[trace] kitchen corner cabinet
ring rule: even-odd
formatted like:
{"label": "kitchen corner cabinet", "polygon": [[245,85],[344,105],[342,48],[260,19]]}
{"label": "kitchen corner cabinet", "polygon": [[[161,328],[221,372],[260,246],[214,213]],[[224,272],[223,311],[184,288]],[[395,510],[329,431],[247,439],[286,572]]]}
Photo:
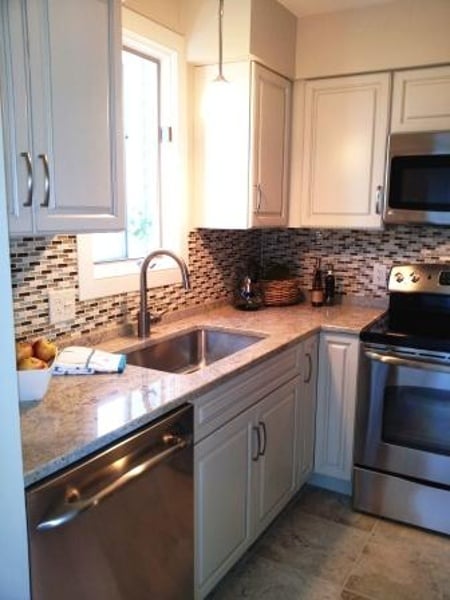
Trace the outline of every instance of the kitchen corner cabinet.
{"label": "kitchen corner cabinet", "polygon": [[450,130],[450,65],[441,67],[428,68],[400,71],[394,73],[393,86],[391,132],[404,132]]}
{"label": "kitchen corner cabinet", "polygon": [[356,399],[356,388],[359,352],[359,340],[358,336],[325,332],[320,335],[319,356],[319,368],[317,384],[317,404],[315,457],[314,470],[316,474],[340,480],[350,484],[351,478],[354,423]]}
{"label": "kitchen corner cabinet", "polygon": [[121,0],[78,0],[74,2],[53,2],[49,0],[6,0],[1,3],[1,60],[2,106],[4,118],[5,169],[7,188],[10,232],[14,234],[52,234],[62,232],[109,231],[124,228],[121,88]]}
{"label": "kitchen corner cabinet", "polygon": [[[380,228],[382,224],[381,217],[389,107],[390,75],[382,73],[342,77],[308,81],[297,89],[305,96],[296,102],[303,107],[303,156],[298,158],[302,164],[300,188],[300,221],[302,226],[340,228]],[[294,156],[293,172],[297,167]]]}
{"label": "kitchen corner cabinet", "polygon": [[195,197],[195,226],[210,228],[222,228],[280,227],[288,224],[288,166],[289,160],[291,97],[291,81],[256,63],[248,62],[227,63],[224,67],[224,74],[228,83],[213,82],[218,72],[215,66],[200,66],[195,68],[195,125],[194,129]]}

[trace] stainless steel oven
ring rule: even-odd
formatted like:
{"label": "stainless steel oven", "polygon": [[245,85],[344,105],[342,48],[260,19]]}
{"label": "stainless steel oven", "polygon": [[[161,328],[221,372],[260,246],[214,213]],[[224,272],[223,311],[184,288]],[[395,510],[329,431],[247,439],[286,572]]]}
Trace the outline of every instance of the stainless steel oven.
{"label": "stainless steel oven", "polygon": [[[393,292],[393,301],[387,314],[378,322],[362,333],[354,455],[354,505],[358,509],[450,534],[450,331],[446,315],[450,290],[445,273],[450,272],[450,267],[433,265],[413,266],[395,267],[391,275],[393,288],[400,286],[398,280],[407,275],[405,290],[400,297]],[[430,299],[431,293],[420,287],[420,281],[426,286],[438,285],[440,301]],[[411,291],[417,276],[417,292]]]}

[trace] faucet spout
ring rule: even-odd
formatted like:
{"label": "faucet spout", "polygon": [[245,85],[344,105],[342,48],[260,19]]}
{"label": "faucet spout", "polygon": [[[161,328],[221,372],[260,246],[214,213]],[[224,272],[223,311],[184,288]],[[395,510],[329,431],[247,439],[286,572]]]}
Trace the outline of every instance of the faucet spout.
{"label": "faucet spout", "polygon": [[143,338],[149,337],[151,320],[150,313],[148,309],[147,294],[147,274],[148,268],[152,260],[159,256],[167,256],[173,259],[179,267],[181,273],[183,286],[185,290],[190,290],[190,276],[188,268],[184,260],[172,251],[163,249],[159,249],[149,253],[144,260],[141,266],[140,275],[140,306],[138,316],[138,337]]}

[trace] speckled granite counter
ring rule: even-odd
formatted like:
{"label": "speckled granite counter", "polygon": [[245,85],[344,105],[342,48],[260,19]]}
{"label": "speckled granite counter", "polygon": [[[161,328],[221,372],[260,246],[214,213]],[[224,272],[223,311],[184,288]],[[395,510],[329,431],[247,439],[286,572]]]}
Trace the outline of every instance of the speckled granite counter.
{"label": "speckled granite counter", "polygon": [[[262,334],[267,337],[249,347],[189,375],[175,375],[129,365],[121,375],[53,376],[48,392],[42,402],[21,404],[21,421],[25,482],[27,486],[44,478],[116,440],[186,402],[191,402],[216,385],[312,333],[322,330],[356,334],[364,326],[379,316],[382,309],[345,306],[315,309],[303,304],[293,307],[267,308],[254,312],[243,312],[230,307],[220,308],[192,317],[153,327],[152,340],[195,326],[203,325]],[[118,337],[99,345],[104,349],[114,351],[142,345],[136,337]]]}

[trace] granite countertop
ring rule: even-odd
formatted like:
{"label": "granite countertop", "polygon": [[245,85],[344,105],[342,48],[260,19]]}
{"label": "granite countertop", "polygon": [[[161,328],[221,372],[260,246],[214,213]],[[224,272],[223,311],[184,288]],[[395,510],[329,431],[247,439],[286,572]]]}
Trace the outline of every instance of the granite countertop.
{"label": "granite countertop", "polygon": [[[249,347],[216,362],[192,374],[169,374],[154,370],[128,365],[122,374],[101,374],[82,376],[53,376],[47,394],[41,402],[21,403],[21,423],[25,486],[35,483],[148,423],[167,412],[187,402],[192,402],[215,385],[221,383],[282,349],[294,344],[310,334],[323,330],[355,334],[381,314],[381,309],[345,305],[319,309],[303,304],[291,307],[266,308],[253,312],[239,311],[230,306],[210,310],[198,315],[154,326],[151,335],[152,341],[179,331],[202,325],[260,334],[266,337]],[[112,339],[97,345],[105,350],[118,351],[143,344],[138,338],[125,336]]]}

